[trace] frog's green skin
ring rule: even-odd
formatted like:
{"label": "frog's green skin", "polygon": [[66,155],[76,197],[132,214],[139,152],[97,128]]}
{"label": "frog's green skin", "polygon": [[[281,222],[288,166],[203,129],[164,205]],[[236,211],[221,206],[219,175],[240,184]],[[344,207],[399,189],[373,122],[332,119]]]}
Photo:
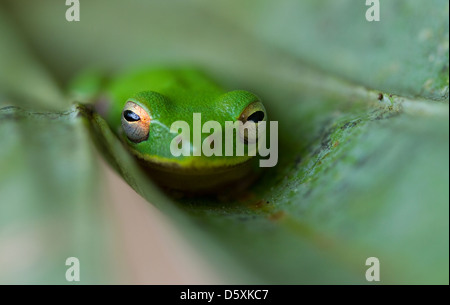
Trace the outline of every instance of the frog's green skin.
{"label": "frog's green skin", "polygon": [[[233,181],[247,177],[253,166],[248,163],[255,157],[247,156],[191,156],[174,157],[170,151],[170,144],[176,134],[170,132],[170,127],[173,122],[180,120],[187,122],[191,129],[191,150],[201,149],[192,143],[192,138],[193,113],[201,113],[202,123],[212,120],[219,122],[224,130],[225,121],[237,121],[244,109],[250,104],[260,100],[257,96],[249,92],[241,90],[233,91],[226,91],[201,72],[193,69],[160,69],[156,70],[146,70],[129,73],[112,79],[103,84],[97,95],[108,101],[108,106],[104,116],[111,128],[127,145],[130,150],[153,175],[164,184],[174,188],[194,190],[203,190],[230,183]],[[138,143],[131,142],[124,134],[121,123],[122,111],[127,101],[132,101],[148,111],[151,118],[148,139]],[[97,90],[100,85],[98,78],[90,77],[84,77],[84,81],[77,80],[78,88],[88,88],[87,90]],[[209,134],[202,134],[201,144]]]}

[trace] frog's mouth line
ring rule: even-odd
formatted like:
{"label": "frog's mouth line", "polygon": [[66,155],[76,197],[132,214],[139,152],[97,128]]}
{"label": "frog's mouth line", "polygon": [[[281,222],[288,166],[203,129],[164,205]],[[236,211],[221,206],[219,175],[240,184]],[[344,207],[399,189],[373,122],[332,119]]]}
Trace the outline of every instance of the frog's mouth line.
{"label": "frog's mouth line", "polygon": [[211,173],[220,174],[224,172],[228,172],[229,170],[241,167],[247,164],[251,164],[252,161],[257,160],[256,156],[243,156],[238,159],[234,156],[232,160],[237,162],[224,163],[225,158],[230,158],[225,156],[219,159],[215,159],[215,161],[205,161],[204,157],[201,157],[203,161],[198,161],[197,157],[192,156],[183,160],[176,160],[158,156],[144,155],[130,147],[128,147],[129,150],[138,161],[144,166],[151,169],[152,168],[161,170],[161,171],[186,173],[199,174]]}

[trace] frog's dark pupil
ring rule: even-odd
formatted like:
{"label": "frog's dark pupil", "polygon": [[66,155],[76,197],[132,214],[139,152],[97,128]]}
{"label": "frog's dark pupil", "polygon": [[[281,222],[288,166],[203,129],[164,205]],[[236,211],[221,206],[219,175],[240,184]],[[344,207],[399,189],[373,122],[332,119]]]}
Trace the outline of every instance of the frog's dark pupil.
{"label": "frog's dark pupil", "polygon": [[129,122],[139,121],[140,119],[139,115],[130,110],[125,110],[123,114],[124,118]]}
{"label": "frog's dark pupil", "polygon": [[264,112],[262,111],[256,111],[247,118],[247,121],[254,121],[252,122],[257,123],[263,120],[264,118]]}

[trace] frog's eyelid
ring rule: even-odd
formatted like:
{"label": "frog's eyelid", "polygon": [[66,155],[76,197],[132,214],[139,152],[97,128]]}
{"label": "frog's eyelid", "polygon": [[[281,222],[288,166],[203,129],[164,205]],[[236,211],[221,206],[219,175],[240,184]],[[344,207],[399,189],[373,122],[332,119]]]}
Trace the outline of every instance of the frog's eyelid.
{"label": "frog's eyelid", "polygon": [[[141,108],[147,113],[151,120],[151,125],[158,125],[164,128],[165,130],[170,131],[170,128],[165,124],[156,119],[153,118],[150,110],[146,107],[137,101],[133,99],[128,99],[126,104],[131,103],[132,103]],[[126,106],[125,104],[125,106],[124,109]]]}
{"label": "frog's eyelid", "polygon": [[153,121],[152,119],[152,124],[154,124],[158,125],[162,127],[168,131],[170,131],[170,128],[166,125],[163,123],[159,121],[154,119]]}
{"label": "frog's eyelid", "polygon": [[266,118],[267,114],[266,113],[265,108],[261,101],[256,101],[249,103],[240,114],[238,119],[244,122],[244,123],[250,120],[256,123],[267,119]]}

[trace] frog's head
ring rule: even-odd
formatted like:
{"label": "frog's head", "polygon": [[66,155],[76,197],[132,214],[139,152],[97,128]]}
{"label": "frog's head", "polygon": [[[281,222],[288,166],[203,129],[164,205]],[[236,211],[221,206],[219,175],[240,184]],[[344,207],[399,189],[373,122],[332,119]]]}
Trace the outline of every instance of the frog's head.
{"label": "frog's head", "polygon": [[[242,134],[238,129],[237,134],[233,133],[233,155],[225,157],[225,122],[240,122],[245,123],[251,120],[257,128],[260,122],[267,120],[266,110],[258,97],[248,91],[238,90],[219,95],[215,94],[187,95],[171,97],[152,91],[141,92],[130,98],[126,102],[121,113],[121,120],[120,133],[135,155],[142,160],[156,166],[172,169],[208,171],[231,167],[244,163],[254,157],[248,155],[248,143],[254,143],[257,139],[248,139],[249,133]],[[177,121],[185,121],[184,126],[188,126],[187,137],[183,137],[183,142],[176,145],[187,147],[190,153],[186,155],[175,156],[171,151],[171,145],[177,141],[176,137],[180,137],[178,133],[171,132],[171,125]],[[203,133],[204,124],[209,121],[214,121],[221,125],[221,137],[216,137],[213,142],[210,136],[213,131],[208,129]],[[202,145],[208,145],[222,151],[221,156],[214,155],[207,157],[202,150]],[[245,152],[245,156],[236,156],[236,141],[243,141]],[[201,122],[194,122],[193,113],[201,114]],[[220,145],[215,141],[220,141]]]}

